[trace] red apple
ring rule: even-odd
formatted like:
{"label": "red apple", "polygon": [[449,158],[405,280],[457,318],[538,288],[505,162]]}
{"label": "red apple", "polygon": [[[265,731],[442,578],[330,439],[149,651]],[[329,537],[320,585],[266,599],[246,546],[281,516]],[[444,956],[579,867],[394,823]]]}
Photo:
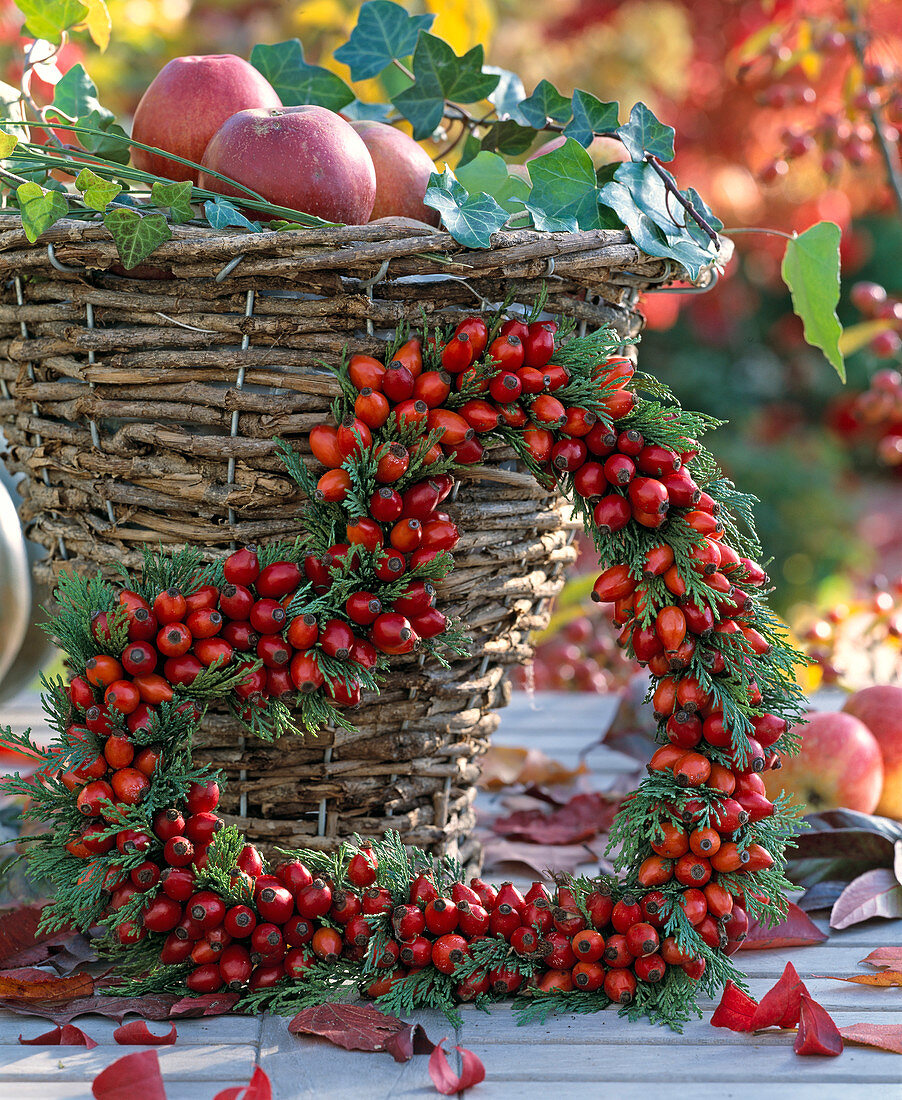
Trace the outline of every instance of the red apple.
{"label": "red apple", "polygon": [[883,788],[875,813],[902,820],[902,687],[887,685],[876,685],[864,689],[852,695],[845,704],[843,711],[863,722],[875,738],[882,753],[884,768],[884,781]]}
{"label": "red apple", "polygon": [[883,766],[879,745],[865,725],[856,718],[841,712],[821,713],[815,712],[808,715],[808,724],[798,728],[802,738],[801,753],[795,757],[784,756],[780,770],[765,772],[763,776],[769,798],[773,799],[784,789],[806,804],[806,812],[813,812],[843,807],[865,813],[872,813],[877,805],[883,781]]}
{"label": "red apple", "polygon": [[376,171],[376,197],[370,220],[388,216],[400,216],[418,220],[437,226],[440,220],[438,211],[424,205],[423,200],[430,176],[437,168],[423,147],[401,130],[381,122],[361,120],[349,123],[360,136],[370,153]]}
{"label": "red apple", "polygon": [[[209,141],[226,120],[237,112],[252,108],[281,108],[281,99],[267,80],[247,62],[234,54],[178,57],[167,63],[146,90],[135,111],[131,137],[199,164]],[[199,172],[173,160],[135,148],[132,152],[133,163],[138,168],[158,176],[197,183]]]}
{"label": "red apple", "polygon": [[[376,175],[371,157],[361,137],[339,115],[320,106],[306,106],[241,111],[229,118],[211,139],[202,159],[204,167],[221,173],[254,190],[271,203],[344,224],[363,224],[369,220],[376,194]],[[245,193],[202,172],[199,186],[233,197],[247,197]]]}

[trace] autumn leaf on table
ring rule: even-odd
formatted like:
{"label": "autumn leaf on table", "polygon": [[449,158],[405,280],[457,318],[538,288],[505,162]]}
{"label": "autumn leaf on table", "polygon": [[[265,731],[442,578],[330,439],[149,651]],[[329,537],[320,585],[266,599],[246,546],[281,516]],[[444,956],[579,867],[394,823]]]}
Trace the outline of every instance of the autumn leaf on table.
{"label": "autumn leaf on table", "polygon": [[384,1049],[399,1063],[407,1062],[415,1055],[431,1054],[435,1047],[420,1024],[406,1024],[404,1028],[390,1035],[385,1042]]}
{"label": "autumn leaf on table", "polygon": [[750,919],[748,935],[741,945],[739,950],[759,950],[773,948],[795,947],[822,943],[828,939],[828,935],[819,929],[798,906],[789,902],[787,916],[778,924],[771,927],[754,919]]}
{"label": "autumn leaf on table", "polygon": [[494,820],[493,831],[499,835],[538,844],[567,845],[590,839],[609,828],[616,814],[620,799],[610,798],[598,792],[576,794],[567,804],[548,813],[540,809],[522,811]]}
{"label": "autumn leaf on table", "polygon": [[272,1088],[270,1080],[261,1067],[257,1066],[247,1086],[241,1086],[228,1088],[217,1093],[213,1100],[272,1100]]}
{"label": "autumn leaf on table", "polygon": [[803,991],[800,1002],[800,1014],[798,1031],[794,1045],[795,1054],[802,1055],[838,1056],[843,1051],[843,1039],[835,1023],[825,1009],[807,993]]}
{"label": "autumn leaf on table", "polygon": [[891,869],[879,868],[864,873],[851,882],[834,904],[830,918],[830,927],[842,929],[874,917],[893,918],[902,916],[902,887]]}
{"label": "autumn leaf on table", "polygon": [[402,1020],[384,1013],[374,1007],[337,1003],[316,1006],[305,1009],[296,1015],[287,1026],[291,1034],[307,1034],[319,1036],[345,1049],[374,1052],[385,1050],[386,1039],[408,1026]]}
{"label": "autumn leaf on table", "polygon": [[577,776],[588,773],[584,763],[574,770],[569,769],[539,750],[511,746],[491,745],[481,760],[481,773],[478,785],[482,789],[495,791],[517,784],[542,786],[571,783]]}
{"label": "autumn leaf on table", "polygon": [[156,1050],[148,1050],[125,1055],[100,1072],[92,1083],[92,1093],[96,1100],[166,1100],[166,1094],[159,1067],[159,1060]]}
{"label": "autumn leaf on table", "polygon": [[181,1018],[222,1015],[231,1012],[236,1004],[241,998],[242,994],[238,992],[223,991],[199,996],[188,996],[178,999],[172,1004],[167,1016],[171,1018]]}
{"label": "autumn leaf on table", "polygon": [[799,1024],[801,999],[803,995],[807,996],[808,992],[792,963],[787,963],[782,975],[776,984],[764,996],[751,1017],[751,1030],[755,1031],[774,1026],[782,1028],[793,1028]]}
{"label": "autumn leaf on table", "polygon": [[116,1043],[122,1045],[170,1045],[175,1043],[177,1038],[177,1031],[176,1026],[172,1024],[168,1033],[160,1035],[151,1032],[144,1020],[136,1020],[120,1026],[113,1033],[113,1037]]}
{"label": "autumn leaf on table", "polygon": [[887,968],[895,970],[902,970],[902,946],[888,946],[874,949],[863,959],[859,961],[864,964],[877,968]]}
{"label": "autumn leaf on table", "polygon": [[732,981],[727,981],[721,1000],[714,1012],[710,1021],[711,1026],[726,1028],[734,1032],[749,1032],[753,1030],[752,1023],[758,1004]]}
{"label": "autumn leaf on table", "polygon": [[26,1039],[20,1034],[18,1040],[21,1045],[48,1045],[71,1046],[83,1046],[89,1049],[96,1047],[97,1043],[80,1029],[70,1024],[55,1027],[55,1028],[34,1038]]}
{"label": "autumn leaf on table", "polygon": [[[166,994],[150,994],[139,997],[125,997],[97,995],[80,997],[71,1000],[45,1001],[0,997],[0,1008],[7,1008],[20,1014],[37,1016],[63,1025],[78,1017],[87,1014],[104,1016],[121,1023],[126,1015],[135,1014],[153,1020],[164,1020],[168,1018],[172,1004],[178,1000],[175,996]],[[74,979],[56,979],[70,981]]]}
{"label": "autumn leaf on table", "polygon": [[42,978],[25,980],[18,978],[0,977],[0,1002],[10,1000],[44,1003],[56,1003],[70,1001],[80,997],[90,996],[94,990],[94,980],[90,975],[84,974],[57,978],[42,971]]}
{"label": "autumn leaf on table", "polygon": [[815,975],[820,979],[841,981],[875,987],[902,987],[902,971],[887,970],[879,973],[847,976],[831,975]]}
{"label": "autumn leaf on table", "polygon": [[442,1044],[447,1040],[443,1038],[435,1047],[430,1057],[429,1066],[429,1073],[437,1091],[445,1095],[451,1095],[465,1090],[485,1080],[485,1067],[481,1060],[472,1052],[460,1047],[455,1047],[461,1057],[461,1071],[459,1075],[452,1071]]}
{"label": "autumn leaf on table", "polygon": [[902,1025],[862,1023],[858,1023],[838,1029],[844,1041],[862,1045],[872,1046],[893,1053],[902,1054]]}
{"label": "autumn leaf on table", "polygon": [[519,876],[546,878],[546,870],[574,874],[581,864],[600,862],[603,871],[608,873],[613,870],[612,865],[605,860],[598,861],[598,854],[603,848],[603,843],[571,845],[546,845],[512,841],[490,834],[483,837],[483,856],[484,870],[507,878]]}
{"label": "autumn leaf on table", "polygon": [[71,940],[84,938],[74,930],[69,928],[43,933],[38,931],[42,910],[42,906],[26,906],[16,909],[10,909],[0,912],[0,968],[6,969],[43,963],[51,957],[51,948],[66,946]]}

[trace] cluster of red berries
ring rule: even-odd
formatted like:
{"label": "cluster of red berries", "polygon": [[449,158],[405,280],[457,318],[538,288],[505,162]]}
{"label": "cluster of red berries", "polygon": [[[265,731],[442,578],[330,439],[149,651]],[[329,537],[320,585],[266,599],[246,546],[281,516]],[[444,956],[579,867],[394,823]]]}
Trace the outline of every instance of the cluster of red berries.
{"label": "cluster of red berries", "polygon": [[[878,461],[885,466],[902,467],[902,372],[888,368],[876,372],[871,376],[869,388],[857,395],[851,407],[851,411],[856,420],[872,437],[876,436],[875,444]],[[899,334],[894,331],[879,334],[894,337],[899,342]],[[902,341],[895,350],[902,351]]]}

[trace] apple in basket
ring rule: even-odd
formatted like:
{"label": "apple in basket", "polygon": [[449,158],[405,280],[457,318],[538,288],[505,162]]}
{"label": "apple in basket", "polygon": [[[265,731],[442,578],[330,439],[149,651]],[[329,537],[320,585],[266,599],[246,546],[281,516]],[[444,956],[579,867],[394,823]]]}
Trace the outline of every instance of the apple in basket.
{"label": "apple in basket", "polygon": [[[376,199],[376,172],[367,146],[351,125],[335,113],[319,106],[310,105],[284,108],[241,110],[228,118],[210,140],[202,159],[204,167],[228,177],[263,196],[268,202],[345,224],[360,224],[368,222]],[[242,191],[204,172],[200,174],[199,186],[233,198],[247,197]]]}
{"label": "apple in basket", "polygon": [[376,175],[376,200],[369,220],[390,216],[398,216],[419,220],[435,226],[439,224],[439,215],[436,210],[424,205],[423,200],[430,176],[437,168],[424,148],[400,129],[377,121],[363,120],[350,123],[365,143],[373,161]]}
{"label": "apple in basket", "polygon": [[882,754],[884,766],[884,785],[875,813],[902,820],[902,686],[877,684],[863,689],[852,695],[845,703],[843,711],[864,723],[877,740]]}
{"label": "apple in basket", "polygon": [[[199,164],[209,141],[224,122],[237,112],[250,108],[281,108],[281,99],[267,80],[246,61],[234,55],[219,55],[178,57],[168,62],[147,88],[135,111],[132,133],[134,139],[192,161]],[[132,158],[135,167],[153,174],[175,180],[198,182],[199,171],[171,159],[133,147]]]}

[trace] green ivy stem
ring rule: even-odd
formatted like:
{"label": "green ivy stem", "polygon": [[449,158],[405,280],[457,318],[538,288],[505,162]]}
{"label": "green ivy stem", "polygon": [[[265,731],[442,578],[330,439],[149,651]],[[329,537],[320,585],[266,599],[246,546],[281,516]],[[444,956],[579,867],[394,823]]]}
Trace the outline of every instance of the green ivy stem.
{"label": "green ivy stem", "polygon": [[776,229],[760,227],[738,227],[736,228],[724,228],[721,235],[731,237],[740,234],[759,234],[779,236],[787,240],[796,240],[797,234],[792,234]]}

